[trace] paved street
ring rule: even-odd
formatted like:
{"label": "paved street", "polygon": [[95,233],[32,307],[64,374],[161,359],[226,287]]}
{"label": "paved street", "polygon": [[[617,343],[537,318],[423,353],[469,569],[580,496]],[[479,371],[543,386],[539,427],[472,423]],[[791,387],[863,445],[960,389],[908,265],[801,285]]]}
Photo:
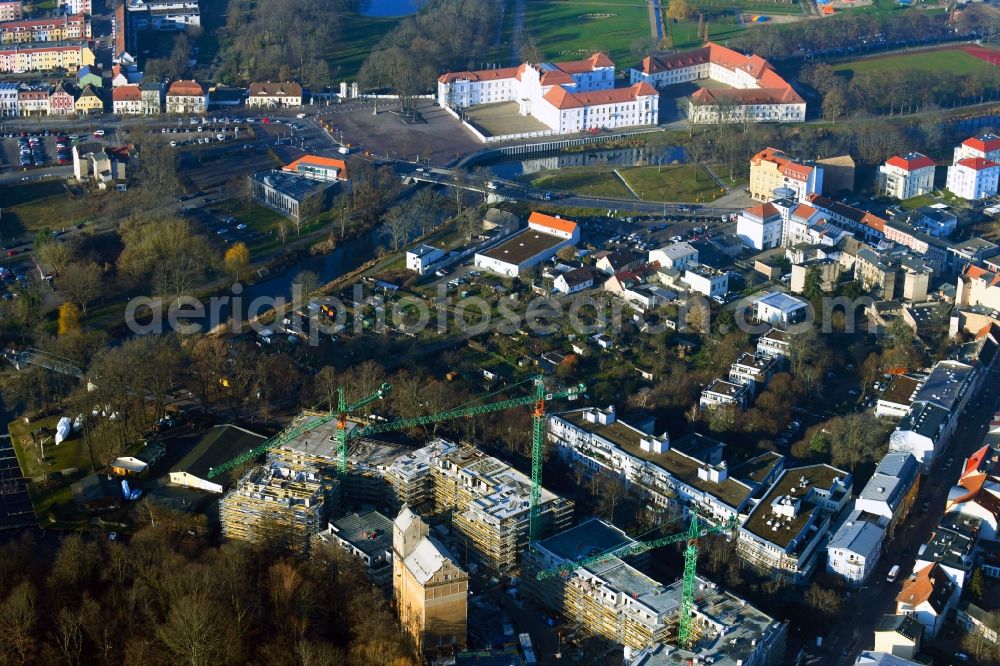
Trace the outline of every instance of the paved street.
{"label": "paved street", "polygon": [[[874,627],[883,614],[895,612],[895,598],[913,567],[919,547],[926,542],[943,513],[949,489],[958,478],[964,458],[983,445],[983,438],[991,418],[1000,406],[1000,370],[995,370],[984,380],[980,394],[971,399],[949,447],[940,457],[932,472],[924,481],[909,518],[897,531],[895,538],[883,551],[882,559],[865,586],[846,604],[843,614],[851,620],[836,626],[824,642],[830,664],[852,664],[859,650],[872,648]],[[885,576],[894,564],[900,564],[901,572],[895,583],[888,583]],[[920,515],[920,506],[924,500],[929,500],[930,509],[925,515]],[[955,462],[946,469],[945,462],[952,456]]]}

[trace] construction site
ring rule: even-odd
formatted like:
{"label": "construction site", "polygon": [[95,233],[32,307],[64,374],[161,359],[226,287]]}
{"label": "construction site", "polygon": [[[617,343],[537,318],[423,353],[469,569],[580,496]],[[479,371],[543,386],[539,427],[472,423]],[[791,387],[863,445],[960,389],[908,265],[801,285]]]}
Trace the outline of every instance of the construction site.
{"label": "construction site", "polygon": [[307,553],[310,536],[324,527],[327,517],[336,513],[336,489],[334,484],[314,469],[288,466],[278,459],[270,459],[266,465],[252,468],[244,474],[235,487],[226,493],[220,501],[220,518],[222,534],[225,538],[254,543],[265,543],[282,547],[290,552],[301,554]]}
{"label": "construction site", "polygon": [[[597,519],[591,520],[534,544],[525,560],[523,593],[534,602],[559,612],[574,630],[599,636],[625,647],[626,659],[639,661],[642,655],[664,656],[664,663],[703,663],[750,666],[777,665],[783,661],[787,626],[756,609],[737,597],[721,590],[713,583],[686,570],[685,577],[667,586],[641,573],[644,554],[661,543],[685,541],[675,537],[645,545],[629,537],[617,527]],[[628,557],[606,556],[619,551]],[[690,618],[687,628],[682,627],[684,617]],[[690,599],[685,601],[686,587],[690,588]],[[690,610],[685,614],[685,604],[690,604]]]}
{"label": "construction site", "polygon": [[[210,477],[266,453],[266,465],[250,469],[220,501],[224,537],[256,543],[281,539],[289,551],[308,554],[308,543],[339,546],[363,561],[370,574],[378,570],[383,590],[388,517],[396,516],[397,531],[428,522],[410,537],[424,539],[420,547],[393,545],[393,551],[416,553],[405,560],[410,574],[403,576],[393,553],[395,599],[400,604],[401,580],[407,580],[407,607],[427,605],[443,593],[428,586],[445,585],[450,595],[455,581],[471,573],[483,581],[509,579],[525,599],[560,615],[571,629],[624,647],[626,659],[678,660],[705,659],[704,663],[760,666],[782,662],[786,627],[696,575],[697,540],[712,533],[733,537],[740,526],[736,516],[702,525],[696,508],[686,516],[687,528],[663,535],[671,525],[660,525],[659,536],[645,542],[596,517],[574,527],[574,503],[541,487],[541,467],[546,421],[544,400],[578,395],[582,388],[547,394],[538,379],[533,395],[416,418],[369,423],[348,414],[385,393],[387,385],[350,406],[342,399],[337,414],[302,413],[283,433],[212,471]],[[534,405],[532,472],[530,476],[469,444],[435,437],[417,448],[375,437],[469,414],[521,406]],[[419,645],[433,646],[437,656],[465,648],[450,614],[447,627],[436,627],[432,616],[420,614],[419,622],[411,616],[407,625]],[[684,576],[668,586],[643,574],[649,551],[671,544],[684,545]],[[341,519],[344,509],[359,512]]]}

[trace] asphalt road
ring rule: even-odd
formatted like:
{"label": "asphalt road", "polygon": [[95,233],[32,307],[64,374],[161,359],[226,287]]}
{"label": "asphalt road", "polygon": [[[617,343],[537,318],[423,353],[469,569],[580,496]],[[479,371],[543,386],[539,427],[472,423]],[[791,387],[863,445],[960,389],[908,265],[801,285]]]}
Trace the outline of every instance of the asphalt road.
{"label": "asphalt road", "polygon": [[[872,649],[874,642],[874,629],[883,614],[895,613],[895,598],[913,568],[920,545],[926,542],[943,514],[949,490],[957,480],[964,459],[981,446],[991,418],[1000,407],[1000,370],[993,370],[983,383],[979,394],[971,399],[947,450],[942,453],[931,472],[923,481],[923,485],[907,520],[898,528],[892,541],[883,550],[882,558],[864,587],[856,592],[843,611],[849,620],[835,625],[824,641],[825,658],[823,663],[851,665],[862,649]],[[896,564],[900,565],[901,572],[895,583],[887,583],[886,577],[890,568]],[[921,503],[929,500],[930,510],[921,516]],[[946,460],[954,457],[954,463],[945,468]]]}

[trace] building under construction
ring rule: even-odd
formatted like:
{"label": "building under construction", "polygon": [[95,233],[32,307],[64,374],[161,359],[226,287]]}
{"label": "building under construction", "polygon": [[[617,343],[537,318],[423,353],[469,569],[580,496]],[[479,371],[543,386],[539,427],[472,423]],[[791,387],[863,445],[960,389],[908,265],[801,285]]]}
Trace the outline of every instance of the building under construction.
{"label": "building under construction", "polygon": [[278,459],[270,458],[264,466],[256,466],[245,473],[236,486],[220,500],[220,518],[223,537],[253,543],[262,543],[274,545],[296,553],[306,553],[310,535],[325,527],[327,516],[335,512],[336,496],[334,484],[315,469],[306,467],[293,467]]}
{"label": "building under construction", "polygon": [[578,568],[565,576],[552,576],[538,582],[535,575],[537,571],[637,543],[611,524],[594,519],[534,544],[525,561],[524,593],[538,603],[559,613],[579,631],[625,646],[626,657],[651,659],[667,654],[673,659],[664,663],[704,663],[751,666],[777,666],[783,660],[787,627],[704,579],[697,577],[693,613],[691,649],[685,650],[676,647],[683,590],[682,579],[666,586],[645,575],[632,565],[616,557]]}

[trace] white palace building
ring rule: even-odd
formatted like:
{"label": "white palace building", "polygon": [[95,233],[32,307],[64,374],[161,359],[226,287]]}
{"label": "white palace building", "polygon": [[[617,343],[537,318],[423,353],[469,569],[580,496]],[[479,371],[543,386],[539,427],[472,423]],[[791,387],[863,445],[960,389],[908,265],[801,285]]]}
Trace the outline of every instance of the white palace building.
{"label": "white palace building", "polygon": [[762,58],[756,55],[747,56],[717,44],[709,43],[698,49],[661,56],[651,55],[643,59],[639,67],[630,69],[630,80],[633,84],[646,83],[658,88],[707,78],[730,86],[730,88],[701,88],[692,95],[689,110],[689,120],[694,123],[747,122],[804,122],[806,114],[806,103],[793,88]]}
{"label": "white palace building", "polygon": [[600,129],[611,129],[658,124],[658,93],[651,85],[639,82],[625,88],[614,88],[615,65],[604,53],[596,53],[584,60],[555,63],[523,64],[518,67],[447,73],[438,78],[438,105],[451,109],[460,109],[479,105],[516,101],[519,115],[533,117],[557,133],[568,133]]}

